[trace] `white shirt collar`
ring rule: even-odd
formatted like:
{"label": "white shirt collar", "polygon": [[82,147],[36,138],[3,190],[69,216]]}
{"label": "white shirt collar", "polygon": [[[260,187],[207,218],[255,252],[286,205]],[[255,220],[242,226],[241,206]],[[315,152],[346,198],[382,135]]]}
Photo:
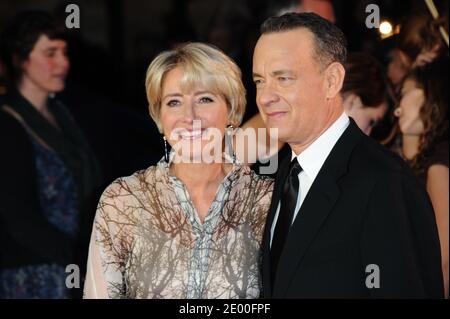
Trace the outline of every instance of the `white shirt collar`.
{"label": "white shirt collar", "polygon": [[301,153],[297,156],[293,151],[292,154],[291,160],[295,157],[297,157],[299,163],[306,175],[313,181],[314,181],[325,161],[334,146],[349,124],[349,117],[343,112],[341,116],[321,135]]}

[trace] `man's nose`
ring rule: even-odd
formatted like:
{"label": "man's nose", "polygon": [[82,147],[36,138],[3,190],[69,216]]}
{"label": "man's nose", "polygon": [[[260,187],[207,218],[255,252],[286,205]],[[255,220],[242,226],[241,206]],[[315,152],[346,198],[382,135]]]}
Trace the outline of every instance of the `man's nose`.
{"label": "man's nose", "polygon": [[261,106],[269,106],[279,100],[279,97],[276,91],[270,83],[266,83],[263,87],[257,90],[257,103]]}

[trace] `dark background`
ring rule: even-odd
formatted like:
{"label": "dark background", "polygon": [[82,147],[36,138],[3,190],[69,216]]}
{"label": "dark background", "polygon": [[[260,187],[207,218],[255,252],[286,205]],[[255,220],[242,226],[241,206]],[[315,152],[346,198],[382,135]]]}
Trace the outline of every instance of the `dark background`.
{"label": "dark background", "polygon": [[[102,164],[108,181],[120,176],[127,175],[156,163],[163,155],[162,138],[148,114],[144,83],[146,68],[156,54],[181,42],[190,41],[202,41],[212,43],[222,49],[235,60],[242,69],[244,82],[248,92],[248,103],[245,120],[256,113],[255,92],[251,79],[251,63],[253,48],[259,34],[259,26],[274,10],[293,2],[280,0],[164,0],[94,0],[67,1],[47,0],[0,0],[0,30],[17,12],[28,9],[40,9],[53,13],[63,24],[68,14],[64,10],[70,2],[80,7],[81,21],[80,29],[69,29],[69,55],[71,66],[66,89],[59,97],[66,102],[90,141]],[[427,10],[423,0],[366,0],[332,0],[338,25],[348,37],[349,51],[368,51],[387,64],[386,53],[392,44],[390,40],[381,41],[378,29],[368,29],[365,25],[367,4],[379,4],[382,19],[388,19],[396,25],[410,12]],[[448,1],[435,1],[438,6],[448,12]]]}

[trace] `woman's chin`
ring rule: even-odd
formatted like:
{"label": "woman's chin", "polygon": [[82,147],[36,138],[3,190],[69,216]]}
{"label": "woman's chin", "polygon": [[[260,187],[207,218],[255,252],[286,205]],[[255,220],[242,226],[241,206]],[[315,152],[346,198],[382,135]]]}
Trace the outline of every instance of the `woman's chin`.
{"label": "woman's chin", "polygon": [[209,164],[213,163],[222,162],[222,155],[220,152],[216,154],[216,153],[211,154],[211,153],[207,151],[210,151],[205,149],[204,152],[200,151],[194,151],[186,153],[187,152],[175,156],[174,161],[176,163],[202,163]]}

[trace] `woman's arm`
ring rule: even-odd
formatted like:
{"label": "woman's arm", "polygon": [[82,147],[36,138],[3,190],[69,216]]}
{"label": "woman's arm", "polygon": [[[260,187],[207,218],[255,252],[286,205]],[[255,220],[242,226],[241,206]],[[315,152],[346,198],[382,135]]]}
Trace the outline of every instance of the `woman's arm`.
{"label": "woman's arm", "polygon": [[107,289],[107,282],[106,278],[102,264],[102,259],[100,254],[101,248],[96,240],[97,234],[95,227],[92,233],[91,240],[89,247],[89,255],[87,265],[87,270],[86,279],[84,287],[84,293],[83,298],[88,299],[108,299],[109,297]]}
{"label": "woman's arm", "polygon": [[131,250],[133,237],[131,235],[131,225],[134,225],[133,212],[130,208],[129,197],[132,197],[130,193],[128,185],[122,179],[118,179],[108,186],[102,195],[99,202],[93,227],[89,249],[86,280],[84,287],[84,298],[106,299],[109,298],[121,298],[125,297],[126,292],[123,287],[126,260],[128,260]]}
{"label": "woman's arm", "polygon": [[428,169],[427,186],[427,190],[431,199],[435,213],[441,248],[442,266],[444,281],[445,295],[447,299],[449,296],[449,167],[442,165],[433,165]]}

